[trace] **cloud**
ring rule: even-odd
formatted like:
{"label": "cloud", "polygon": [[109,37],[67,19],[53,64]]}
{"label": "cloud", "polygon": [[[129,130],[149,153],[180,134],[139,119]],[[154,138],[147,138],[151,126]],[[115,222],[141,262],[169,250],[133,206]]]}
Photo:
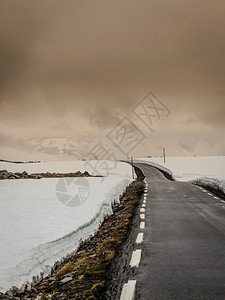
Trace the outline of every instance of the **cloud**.
{"label": "cloud", "polygon": [[[191,0],[187,2],[178,0],[168,1],[158,0],[138,2],[134,0],[116,1],[104,1],[40,0],[36,2],[27,0],[16,1],[12,0],[2,0],[1,5],[0,18],[1,22],[0,31],[0,113],[1,125],[0,132],[9,136],[8,140],[2,136],[2,141],[18,145],[32,138],[57,136],[88,136],[99,140],[115,124],[122,118],[130,114],[130,109],[151,89],[172,111],[171,117],[173,122],[168,125],[170,142],[175,138],[180,151],[184,150],[180,145],[185,145],[189,148],[190,136],[196,137],[197,131],[199,140],[211,129],[212,134],[208,135],[209,145],[214,152],[223,151],[223,145],[219,137],[215,147],[209,144],[213,135],[217,136],[219,130],[222,136],[224,125],[224,79],[225,75],[224,60],[225,47],[224,32],[225,21],[224,16],[225,3],[221,0],[207,0],[202,3]],[[163,129],[162,136],[168,138],[167,130]],[[155,139],[156,149],[160,148],[160,143]],[[212,152],[202,147],[202,153]],[[17,135],[17,142],[12,138]]]}

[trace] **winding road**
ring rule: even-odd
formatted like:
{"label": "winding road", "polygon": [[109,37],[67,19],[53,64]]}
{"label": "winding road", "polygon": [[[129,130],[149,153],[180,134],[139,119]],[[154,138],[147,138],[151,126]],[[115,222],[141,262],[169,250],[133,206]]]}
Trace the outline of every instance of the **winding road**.
{"label": "winding road", "polygon": [[144,173],[146,177],[146,190],[138,210],[139,216],[139,223],[135,231],[136,238],[132,250],[129,267],[133,271],[129,273],[128,281],[123,285],[120,300],[131,300],[180,299],[198,299],[211,300],[225,299],[225,202],[202,188],[183,182],[169,181],[156,169],[144,164],[136,164]]}

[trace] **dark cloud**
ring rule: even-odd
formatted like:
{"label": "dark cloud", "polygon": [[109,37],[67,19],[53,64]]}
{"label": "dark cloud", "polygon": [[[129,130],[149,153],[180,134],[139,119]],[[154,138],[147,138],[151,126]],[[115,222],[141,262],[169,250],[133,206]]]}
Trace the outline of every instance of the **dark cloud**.
{"label": "dark cloud", "polygon": [[[157,94],[171,110],[173,123],[170,127],[168,143],[172,144],[172,138],[176,138],[177,145],[184,145],[189,151],[190,136],[199,133],[199,139],[209,130],[224,135],[224,91],[225,63],[224,59],[225,47],[224,31],[225,23],[225,4],[223,0],[207,0],[203,3],[195,0],[186,1],[182,0],[157,0],[149,1],[145,0],[105,1],[41,0],[37,1],[21,0],[1,0],[0,21],[0,113],[1,131],[11,136],[16,132],[17,137],[24,140],[34,137],[62,135],[82,135],[98,138],[130,111],[131,107],[137,103],[149,89]],[[219,140],[212,151],[220,151],[224,147]],[[186,132],[186,136],[174,133],[173,128],[179,128],[179,132]]]}

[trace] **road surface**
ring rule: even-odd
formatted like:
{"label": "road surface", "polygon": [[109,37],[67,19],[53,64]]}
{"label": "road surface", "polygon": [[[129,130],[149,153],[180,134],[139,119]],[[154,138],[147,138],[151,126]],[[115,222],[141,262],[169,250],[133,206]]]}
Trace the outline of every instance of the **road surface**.
{"label": "road surface", "polygon": [[152,167],[142,164],[136,164],[146,174],[147,189],[139,208],[140,217],[140,223],[136,232],[137,238],[134,244],[130,262],[130,268],[136,270],[129,274],[129,281],[124,285],[120,299],[132,299],[132,292],[136,300],[171,299],[198,299],[211,300],[225,299],[225,202],[205,190],[187,183],[171,181],[167,180],[159,171]]}

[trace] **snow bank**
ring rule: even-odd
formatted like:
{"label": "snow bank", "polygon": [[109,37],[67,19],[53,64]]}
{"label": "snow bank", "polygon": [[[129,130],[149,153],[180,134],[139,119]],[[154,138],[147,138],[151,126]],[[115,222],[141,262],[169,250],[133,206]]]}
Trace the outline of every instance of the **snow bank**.
{"label": "snow bank", "polygon": [[225,156],[208,156],[204,157],[166,157],[166,163],[164,164],[162,157],[150,158],[137,158],[136,160],[145,162],[146,163],[155,164],[155,163],[159,165],[163,168],[167,168],[172,172],[176,180],[183,181],[188,181],[202,177],[214,178],[220,180],[225,180]]}
{"label": "snow bank", "polygon": [[204,177],[189,181],[189,183],[203,187],[212,191],[221,193],[221,194],[225,195],[225,180],[221,180],[210,178]]}
{"label": "snow bank", "polygon": [[162,157],[154,158],[139,158],[134,161],[136,162],[140,162],[149,164],[167,173],[172,176],[175,180],[183,181],[198,185],[206,188],[210,188],[211,190],[218,191],[225,194],[225,156],[213,156],[209,157],[166,157],[166,162],[164,165]]}
{"label": "snow bank", "polygon": [[[112,213],[112,203],[119,200],[119,196],[123,193],[126,187],[132,180],[129,176],[117,176],[115,175],[104,178],[92,177],[85,178],[86,182],[85,192],[87,196],[82,198],[79,206],[73,199],[77,200],[77,197],[72,197],[78,192],[82,194],[83,190],[76,183],[77,178],[72,178],[62,179],[54,178],[35,180],[30,179],[12,180],[0,180],[0,208],[1,212],[0,227],[0,247],[1,251],[0,262],[0,291],[4,292],[12,286],[19,286],[28,281],[41,272],[47,273],[52,265],[70,252],[75,250],[79,244],[80,240],[84,240],[96,231],[105,216]],[[45,168],[49,171],[57,171],[61,172],[66,169],[54,169],[52,164],[52,169]],[[20,171],[24,169],[24,166],[16,165]],[[29,163],[26,170],[31,171]],[[71,166],[67,168],[67,172],[72,170]],[[31,172],[38,172],[34,167]],[[34,164],[39,168],[43,171],[38,164]],[[65,200],[69,194],[69,201]],[[12,167],[10,171],[16,171]],[[65,180],[59,184],[59,180]],[[63,189],[63,185],[68,190]],[[125,170],[127,170],[125,163]]]}

